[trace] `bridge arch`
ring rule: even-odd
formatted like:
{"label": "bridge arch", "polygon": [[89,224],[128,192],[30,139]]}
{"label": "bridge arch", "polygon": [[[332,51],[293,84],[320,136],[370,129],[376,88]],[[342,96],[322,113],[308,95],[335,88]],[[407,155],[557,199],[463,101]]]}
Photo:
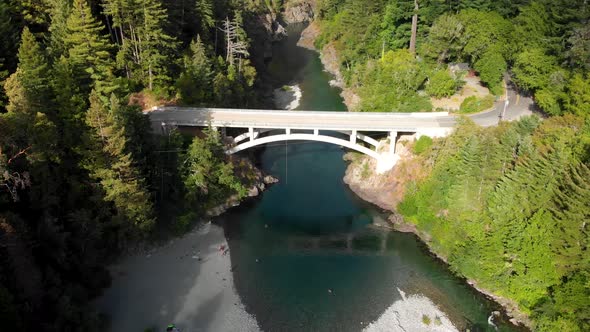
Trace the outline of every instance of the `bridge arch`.
{"label": "bridge arch", "polygon": [[294,133],[292,134],[288,132],[284,134],[277,134],[259,138],[258,134],[254,134],[254,132],[250,132],[250,140],[244,142],[232,147],[226,151],[229,154],[233,154],[253,147],[276,142],[295,140],[312,141],[328,143],[345,147],[360,152],[378,160],[381,160],[381,155],[376,151],[356,143],[356,133],[352,133],[350,141],[332,136],[320,135],[317,130],[314,134],[298,133]]}
{"label": "bridge arch", "polygon": [[[257,138],[262,134],[278,130],[280,129],[274,129],[262,128],[260,129],[253,129],[253,133],[247,132],[235,137],[233,141],[236,145],[250,138],[252,134],[255,140]],[[356,139],[359,139],[371,145],[375,148],[379,147],[379,142],[373,138],[369,136],[354,131],[336,130],[332,132],[338,132],[349,136],[354,135],[356,136]]]}

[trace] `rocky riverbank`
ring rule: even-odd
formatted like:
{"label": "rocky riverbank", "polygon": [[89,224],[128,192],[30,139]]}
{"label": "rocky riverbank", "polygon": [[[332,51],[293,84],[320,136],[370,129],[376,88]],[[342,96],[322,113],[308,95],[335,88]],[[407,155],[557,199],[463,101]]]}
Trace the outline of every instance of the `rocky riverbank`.
{"label": "rocky riverbank", "polygon": [[[411,295],[407,296],[404,292],[398,289],[402,299],[393,303],[376,321],[369,324],[362,332],[399,331],[413,331],[436,332],[450,332],[459,331],[442,311],[429,298],[418,295]],[[421,320],[417,320],[416,317],[421,317]]]}

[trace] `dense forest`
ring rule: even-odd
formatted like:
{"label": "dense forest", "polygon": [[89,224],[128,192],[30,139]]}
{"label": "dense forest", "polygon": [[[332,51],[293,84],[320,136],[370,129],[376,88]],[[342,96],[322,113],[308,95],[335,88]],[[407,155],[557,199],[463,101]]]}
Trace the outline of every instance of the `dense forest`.
{"label": "dense forest", "polygon": [[101,331],[99,319],[85,305],[110,280],[104,264],[131,244],[151,238],[155,228],[182,231],[205,209],[231,194],[244,195],[245,180],[237,178],[233,163],[226,160],[219,134],[209,129],[202,138],[186,138],[168,127],[161,138],[151,137],[149,123],[140,110],[164,101],[179,104],[227,106],[256,104],[259,98],[255,92],[257,72],[251,63],[249,25],[258,15],[278,12],[280,5],[276,1],[202,0],[183,1],[139,0],[10,0],[0,2],[0,129],[0,318],[4,331]]}
{"label": "dense forest", "polygon": [[[447,258],[451,267],[459,274],[477,281],[478,286],[515,301],[523,312],[531,316],[535,331],[590,331],[590,239],[590,37],[590,5],[587,1],[543,0],[498,1],[480,0],[386,0],[369,2],[358,0],[323,0],[318,4],[322,34],[316,46],[332,45],[339,51],[342,71],[346,84],[362,97],[360,111],[412,111],[431,110],[429,96],[439,97],[455,93],[460,77],[451,77],[447,67],[451,62],[466,62],[476,71],[493,94],[501,95],[503,74],[507,71],[521,92],[532,95],[536,103],[548,118],[542,121],[534,117],[492,128],[481,128],[465,118],[452,136],[432,142],[427,138],[420,139],[415,147],[420,163],[430,171],[425,179],[412,184],[398,210],[428,238],[433,251]],[[415,41],[412,41],[412,20],[416,16]]]}
{"label": "dense forest", "polygon": [[[452,76],[446,65],[453,62],[467,62],[479,75],[483,83],[496,95],[502,95],[502,75],[509,69],[513,80],[523,92],[533,94],[538,105],[548,114],[559,115],[568,112],[580,114],[589,112],[590,80],[587,75],[590,68],[590,26],[588,22],[590,15],[590,4],[583,0],[505,0],[501,1],[481,0],[380,0],[376,1],[344,0],[320,0],[318,12],[322,34],[315,44],[320,48],[330,43],[339,51],[343,75],[348,86],[361,96],[361,111],[431,111],[429,96],[440,97],[452,95],[461,84],[461,76]],[[415,35],[412,32],[412,19],[416,17]]]}

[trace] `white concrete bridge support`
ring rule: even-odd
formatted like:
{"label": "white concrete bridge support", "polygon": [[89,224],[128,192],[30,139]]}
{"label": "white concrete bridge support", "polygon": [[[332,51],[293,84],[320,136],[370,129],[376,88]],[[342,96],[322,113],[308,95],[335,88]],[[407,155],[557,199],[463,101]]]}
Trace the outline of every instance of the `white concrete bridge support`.
{"label": "white concrete bridge support", "polygon": [[386,151],[382,152],[377,160],[377,165],[376,170],[378,174],[382,174],[392,169],[396,165],[400,158],[396,153],[396,147],[398,132],[396,131],[390,131],[388,136],[389,142],[389,146]]}

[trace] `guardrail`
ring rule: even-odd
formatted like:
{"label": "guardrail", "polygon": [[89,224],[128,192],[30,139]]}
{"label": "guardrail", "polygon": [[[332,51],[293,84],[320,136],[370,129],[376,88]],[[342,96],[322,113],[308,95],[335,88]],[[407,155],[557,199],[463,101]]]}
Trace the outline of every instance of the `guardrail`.
{"label": "guardrail", "polygon": [[212,113],[216,112],[231,113],[257,114],[264,115],[274,115],[294,117],[311,115],[318,116],[343,117],[362,117],[360,118],[383,117],[422,118],[432,118],[445,117],[449,115],[449,112],[421,112],[417,113],[383,112],[333,112],[327,111],[289,110],[274,110],[252,109],[209,108],[186,107],[170,106],[156,106],[145,112],[147,114],[154,112],[205,112]]}

